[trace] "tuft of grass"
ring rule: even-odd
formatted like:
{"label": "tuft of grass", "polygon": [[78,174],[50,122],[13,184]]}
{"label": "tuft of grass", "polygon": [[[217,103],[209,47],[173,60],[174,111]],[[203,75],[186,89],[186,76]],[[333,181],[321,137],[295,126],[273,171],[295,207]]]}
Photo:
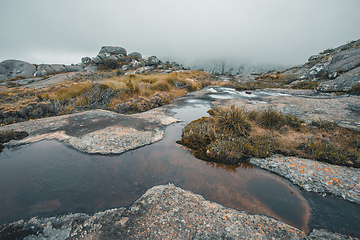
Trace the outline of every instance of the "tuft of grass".
{"label": "tuft of grass", "polygon": [[213,109],[213,115],[215,118],[216,123],[219,127],[221,131],[225,132],[230,135],[248,136],[246,135],[248,135],[250,130],[251,130],[251,126],[249,122],[248,123],[248,118],[247,114],[243,108],[238,108],[234,106],[236,105],[233,105],[229,108],[217,108]]}
{"label": "tuft of grass", "polygon": [[302,157],[330,163],[340,165],[355,167],[360,167],[360,133],[356,131],[340,127],[336,123],[323,120],[314,121],[308,125],[302,120],[292,115],[286,114],[270,109],[262,111],[252,111],[248,112],[241,108],[233,106],[226,108],[219,107],[209,110],[210,117],[204,117],[189,123],[184,129],[182,135],[182,140],[177,142],[195,150],[195,156],[204,160],[232,164],[237,164],[251,157],[265,158],[273,154],[279,154]]}

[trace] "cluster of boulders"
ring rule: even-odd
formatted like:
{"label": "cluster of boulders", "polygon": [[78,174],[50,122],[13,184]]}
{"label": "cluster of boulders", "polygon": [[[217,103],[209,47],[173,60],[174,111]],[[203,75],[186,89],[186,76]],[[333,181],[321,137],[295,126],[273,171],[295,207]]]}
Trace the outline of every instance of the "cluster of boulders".
{"label": "cluster of boulders", "polygon": [[6,60],[0,63],[0,80],[17,79],[23,78],[40,77],[47,76],[53,74],[68,72],[75,72],[84,71],[84,68],[80,65],[47,64],[42,64],[38,65],[19,60]]}
{"label": "cluster of boulders", "polygon": [[163,62],[155,56],[151,56],[146,59],[142,57],[141,53],[137,52],[132,52],[128,54],[125,48],[120,47],[108,46],[103,46],[99,52],[98,55],[92,58],[88,57],[84,57],[81,59],[82,63],[88,66],[93,66],[99,69],[119,69],[129,74],[143,74],[148,73],[154,69],[158,69],[162,71],[167,71],[166,73],[173,70],[185,69],[183,66],[175,62]]}
{"label": "cluster of boulders", "polygon": [[155,56],[151,56],[146,59],[138,52],[132,52],[128,54],[125,48],[112,46],[103,46],[100,50],[97,56],[92,58],[88,57],[84,57],[81,59],[81,63],[68,65],[60,64],[32,64],[28,62],[19,60],[6,60],[0,63],[0,81],[7,80],[14,80],[26,78],[42,77],[60,73],[71,72],[75,72],[92,71],[101,69],[105,70],[116,69],[122,70],[124,73],[143,74],[148,73],[155,69],[158,69],[166,73],[176,70],[180,70],[185,69],[182,65],[175,62],[163,62]]}
{"label": "cluster of boulders", "polygon": [[317,55],[311,56],[306,64],[286,70],[283,74],[292,74],[296,76],[298,80],[295,82],[304,81],[316,81],[320,82],[318,90],[324,92],[347,92],[357,85],[360,85],[360,39],[333,49],[328,49]]}

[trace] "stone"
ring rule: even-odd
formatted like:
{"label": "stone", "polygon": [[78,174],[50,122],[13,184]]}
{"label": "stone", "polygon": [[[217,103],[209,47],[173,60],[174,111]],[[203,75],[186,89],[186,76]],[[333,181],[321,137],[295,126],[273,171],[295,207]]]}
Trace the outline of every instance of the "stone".
{"label": "stone", "polygon": [[156,66],[160,64],[161,62],[156,56],[152,56],[150,57],[146,60],[146,61],[145,65],[148,66]]}
{"label": "stone", "polygon": [[106,60],[117,61],[118,59],[119,58],[115,55],[112,55],[108,57],[107,56]]}
{"label": "stone", "polygon": [[343,74],[335,79],[324,82],[320,84],[317,90],[323,92],[337,92],[335,91],[347,92],[356,85],[360,85],[360,67],[358,67],[348,72]]}
{"label": "stone", "polygon": [[137,60],[141,60],[142,59],[142,55],[138,52],[133,52],[127,55],[134,58]]}
{"label": "stone", "polygon": [[125,71],[129,70],[129,66],[127,65],[123,65],[122,68],[123,71]]}
{"label": "stone", "polygon": [[122,54],[126,56],[127,54],[127,52],[125,48],[112,46],[103,46],[100,51],[99,54],[104,54],[113,55]]}
{"label": "stone", "polygon": [[99,64],[104,60],[98,55],[91,60],[96,64]]}
{"label": "stone", "polygon": [[319,55],[314,55],[310,57],[309,57],[308,61],[311,62],[309,61],[313,61],[317,60],[323,56]]}
{"label": "stone", "polygon": [[37,69],[33,76],[36,77],[46,76],[50,74],[49,73],[53,71],[53,70],[49,65],[45,64],[42,64],[38,65]]}
{"label": "stone", "polygon": [[35,71],[36,71],[36,67],[32,64],[24,61],[18,60],[6,60],[0,63],[0,78],[4,79],[20,77],[32,77]]}
{"label": "stone", "polygon": [[85,64],[89,64],[91,62],[91,58],[89,57],[83,57],[81,60],[81,62]]}
{"label": "stone", "polygon": [[137,68],[141,66],[141,63],[139,61],[135,60],[133,60],[130,64],[133,68]]}
{"label": "stone", "polygon": [[74,65],[64,65],[64,68],[65,66],[67,72],[80,72],[84,71],[84,67],[86,66]]}
{"label": "stone", "polygon": [[53,71],[54,72],[56,73],[67,72],[67,70],[65,66],[66,65],[58,64],[52,64],[48,66],[50,66],[50,67]]}

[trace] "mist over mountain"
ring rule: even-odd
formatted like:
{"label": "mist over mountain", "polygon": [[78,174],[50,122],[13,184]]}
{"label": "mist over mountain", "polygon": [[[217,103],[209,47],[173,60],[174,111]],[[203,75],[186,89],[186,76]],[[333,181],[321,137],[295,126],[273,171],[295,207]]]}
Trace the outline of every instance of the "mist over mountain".
{"label": "mist over mountain", "polygon": [[162,59],[175,60],[186,65],[207,65],[215,59],[214,69],[222,66],[218,62],[225,58],[230,68],[236,73],[240,65],[253,66],[279,65],[290,66],[301,64],[310,56],[328,48],[336,47],[348,41],[359,39],[358,25],[360,18],[358,12],[360,1],[356,0],[297,0],[293,1],[283,0],[257,0],[249,1],[243,0],[209,1],[201,0],[197,1],[183,0],[166,1],[160,0],[149,1],[141,0],[131,1],[59,0],[16,0],[12,1],[0,1],[0,19],[4,24],[0,25],[1,36],[0,41],[0,62],[7,59],[18,59],[37,64],[46,63],[60,63],[64,64],[79,63],[82,56],[95,56],[102,45],[125,47],[130,52],[141,52],[144,57],[155,55]]}

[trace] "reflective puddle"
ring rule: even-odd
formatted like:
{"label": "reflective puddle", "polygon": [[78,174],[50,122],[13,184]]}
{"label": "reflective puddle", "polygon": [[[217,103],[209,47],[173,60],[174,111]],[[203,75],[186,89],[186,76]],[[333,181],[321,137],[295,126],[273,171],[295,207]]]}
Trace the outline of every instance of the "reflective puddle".
{"label": "reflective puddle", "polygon": [[24,145],[14,149],[5,149],[0,155],[0,224],[38,216],[45,217],[76,212],[92,213],[115,207],[129,206],[148,189],[156,185],[172,183],[182,188],[203,195],[206,199],[220,203],[225,206],[249,212],[255,214],[263,214],[278,219],[303,230],[307,232],[311,211],[308,202],[299,189],[282,178],[246,163],[239,166],[232,166],[207,162],[194,158],[189,150],[175,142],[181,138],[181,130],[189,122],[200,117],[207,115],[206,111],[210,108],[210,103],[204,100],[194,99],[185,100],[184,106],[174,109],[175,117],[184,120],[166,127],[164,140],[117,156],[107,156],[83,154],[57,141],[43,141],[28,145]]}

